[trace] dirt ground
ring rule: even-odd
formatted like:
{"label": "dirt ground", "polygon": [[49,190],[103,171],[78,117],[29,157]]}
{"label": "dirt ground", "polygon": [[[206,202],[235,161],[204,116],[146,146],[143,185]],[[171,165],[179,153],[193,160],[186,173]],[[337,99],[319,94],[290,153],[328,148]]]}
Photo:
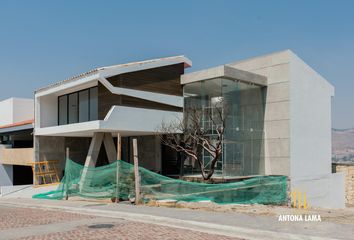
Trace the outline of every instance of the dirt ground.
{"label": "dirt ground", "polygon": [[250,215],[278,216],[284,214],[297,214],[295,215],[304,214],[313,214],[320,215],[322,221],[334,222],[335,223],[350,224],[354,226],[354,206],[349,206],[344,209],[323,209],[319,208],[299,209],[286,206],[261,205],[257,204],[250,205],[234,204],[227,204],[223,205],[210,202],[197,203],[183,202],[178,202],[173,204],[169,203],[161,202],[163,203],[153,203],[149,204],[150,206],[165,207],[187,208],[189,209],[209,211],[224,212],[233,212],[242,213]]}
{"label": "dirt ground", "polygon": [[[319,208],[299,209],[287,206],[262,205],[258,204],[247,205],[239,204],[218,204],[211,202],[179,202],[161,201],[156,202],[149,202],[146,206],[158,207],[185,208],[195,210],[209,211],[222,212],[234,212],[241,213],[249,215],[271,216],[275,216],[291,214],[297,215],[301,214],[305,214],[309,215],[314,214],[321,216],[321,221],[333,222],[334,223],[350,224],[354,226],[354,206],[348,206],[344,209],[323,209]],[[112,203],[111,200],[105,199],[94,199],[86,199],[75,197],[69,199],[72,201],[81,201],[107,203]],[[124,202],[125,204],[129,204],[128,202]]]}

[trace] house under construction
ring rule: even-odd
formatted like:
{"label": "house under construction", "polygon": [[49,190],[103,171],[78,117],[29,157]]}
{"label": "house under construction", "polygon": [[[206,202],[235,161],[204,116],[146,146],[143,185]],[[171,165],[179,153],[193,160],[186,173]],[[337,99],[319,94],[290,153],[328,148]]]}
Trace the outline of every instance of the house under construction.
{"label": "house under construction", "polygon": [[[269,176],[276,175],[288,176],[290,189],[305,192],[312,206],[336,208],[344,206],[344,175],[331,173],[331,100],[334,95],[334,87],[290,50],[267,55],[227,64],[195,72],[185,73],[185,69],[192,66],[191,60],[183,56],[178,56],[144,61],[98,68],[60,82],[35,90],[35,108],[34,139],[33,146],[33,162],[58,161],[58,176],[62,177],[67,157],[75,162],[85,166],[98,167],[111,163],[120,158],[129,164],[133,162],[132,138],[138,139],[139,164],[150,171],[170,176],[178,175],[182,169],[185,174],[197,174],[198,166],[192,161],[181,161],[181,156],[161,143],[160,138],[154,134],[162,122],[169,122],[186,114],[191,107],[198,107],[204,113],[213,112],[218,101],[222,100],[227,111],[225,131],[222,155],[217,163],[215,177]],[[204,128],[209,129],[211,138],[217,124],[204,117],[202,123]],[[200,152],[203,164],[208,165],[211,157],[205,152]],[[117,144],[120,148],[117,154]]]}

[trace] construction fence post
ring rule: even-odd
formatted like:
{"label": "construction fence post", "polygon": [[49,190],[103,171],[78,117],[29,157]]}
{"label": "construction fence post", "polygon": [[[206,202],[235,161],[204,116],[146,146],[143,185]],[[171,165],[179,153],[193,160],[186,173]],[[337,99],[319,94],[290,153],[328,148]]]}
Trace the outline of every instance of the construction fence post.
{"label": "construction fence post", "polygon": [[137,206],[140,202],[140,177],[139,173],[138,156],[137,140],[135,137],[133,140],[133,148],[134,166],[135,184],[135,203]]}
{"label": "construction fence post", "polygon": [[[67,201],[69,197],[68,192],[68,174],[65,178],[65,184],[64,182],[65,186],[64,184],[65,188],[65,198]],[[70,151],[68,147],[66,149],[66,160],[64,161],[68,161],[69,159],[69,151]]]}
{"label": "construction fence post", "polygon": [[116,177],[116,197],[115,202],[118,203],[119,201],[119,170],[120,166],[119,165],[121,158],[121,137],[119,132],[117,135],[117,156]]}

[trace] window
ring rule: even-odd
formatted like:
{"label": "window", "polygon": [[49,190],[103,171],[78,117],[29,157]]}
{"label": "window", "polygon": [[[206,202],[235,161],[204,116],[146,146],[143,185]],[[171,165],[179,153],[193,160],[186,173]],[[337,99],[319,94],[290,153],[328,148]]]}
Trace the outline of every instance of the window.
{"label": "window", "polygon": [[96,87],[90,89],[90,120],[97,120],[98,118],[98,88]]}
{"label": "window", "polygon": [[94,88],[87,89],[77,92],[72,93],[58,97],[58,125],[62,125],[75,123],[82,122],[97,120],[98,118],[98,87],[92,87]]}
{"label": "window", "polygon": [[73,94],[69,94],[68,99],[68,112],[69,120],[68,122],[69,124],[73,123],[77,123],[78,121],[78,93],[71,93]]}
{"label": "window", "polygon": [[79,122],[84,122],[89,121],[89,90],[79,91]]}
{"label": "window", "polygon": [[[214,124],[217,120],[214,116],[215,110],[218,102],[223,102],[220,106],[225,119],[225,131],[223,137],[223,151],[220,157],[221,168],[220,169],[218,164],[216,169],[226,176],[253,175],[261,174],[264,160],[264,133],[263,129],[264,123],[265,93],[265,88],[224,78],[217,78],[208,80],[184,85],[184,113],[185,119],[190,120],[189,114],[193,114],[193,110],[197,109],[201,109],[202,113],[201,118],[201,124],[212,140],[215,135],[215,128],[218,123]],[[208,163],[210,156],[205,150],[200,154],[206,163]],[[210,115],[215,120],[211,120]],[[190,172],[190,169],[185,170]]]}
{"label": "window", "polygon": [[67,95],[63,95],[65,96],[60,96],[58,99],[58,110],[59,108],[58,123],[59,125],[63,125],[68,123],[67,106],[68,105],[67,100]]}

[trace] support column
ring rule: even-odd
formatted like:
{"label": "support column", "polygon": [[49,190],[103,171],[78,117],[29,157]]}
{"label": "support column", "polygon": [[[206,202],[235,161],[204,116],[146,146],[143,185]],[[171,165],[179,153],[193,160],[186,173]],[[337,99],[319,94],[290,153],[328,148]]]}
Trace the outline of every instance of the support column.
{"label": "support column", "polygon": [[108,133],[98,132],[96,134],[95,132],[91,141],[87,157],[86,158],[84,168],[81,176],[80,183],[80,193],[84,184],[84,183],[89,184],[88,180],[87,179],[86,180],[87,176],[88,167],[95,167],[97,162],[98,157],[101,147],[103,141],[105,147],[108,159],[110,163],[112,163],[116,161],[116,157],[117,153],[114,144],[113,138],[111,134],[112,133]]}
{"label": "support column", "polygon": [[104,137],[104,133],[100,132],[98,133],[94,133],[94,134],[91,141],[87,157],[86,158],[84,168],[82,172],[79,184],[79,188],[80,192],[82,191],[84,184],[89,184],[89,182],[87,178],[88,167],[95,167],[99,153],[102,143]]}
{"label": "support column", "polygon": [[112,137],[111,133],[104,133],[104,137],[103,140],[104,144],[108,159],[109,163],[113,163],[117,160],[116,158],[117,154],[116,149],[114,145],[113,137]]}

